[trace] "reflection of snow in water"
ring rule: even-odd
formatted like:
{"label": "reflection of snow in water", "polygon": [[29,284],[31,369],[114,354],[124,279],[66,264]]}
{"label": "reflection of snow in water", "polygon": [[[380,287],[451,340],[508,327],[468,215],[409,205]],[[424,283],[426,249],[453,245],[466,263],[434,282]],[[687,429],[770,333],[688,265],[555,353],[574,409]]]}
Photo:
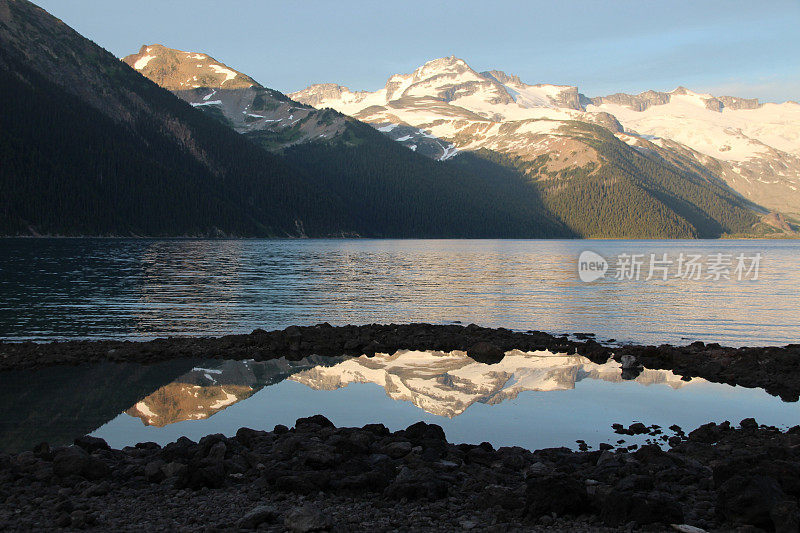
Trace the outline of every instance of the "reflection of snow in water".
{"label": "reflection of snow in water", "polygon": [[210,409],[219,409],[230,405],[238,400],[236,395],[228,393],[223,388],[221,391],[225,396],[225,398],[219,399],[214,403],[210,407]]}
{"label": "reflection of snow in water", "polygon": [[[522,391],[552,391],[573,389],[578,381],[585,379],[597,379],[616,382],[622,381],[620,363],[611,360],[601,365],[577,355],[556,354],[546,351],[528,353],[511,350],[498,364],[488,365],[474,361],[463,352],[456,351],[448,353],[415,351],[399,351],[393,355],[381,354],[371,358],[365,356],[348,360],[331,367],[309,369],[288,378],[318,390],[334,390],[355,383],[374,383],[384,388],[388,396],[396,400],[410,401],[418,407],[430,413],[451,418],[461,414],[474,403],[497,404],[505,400],[516,398]],[[688,384],[670,371],[646,370],[634,380],[642,384],[664,383],[674,388],[679,388]]]}
{"label": "reflection of snow in water", "polygon": [[[640,422],[665,428],[677,423],[687,431],[709,421],[737,421],[750,416],[765,424],[794,425],[800,414],[799,404],[785,403],[761,390],[710,383],[696,378],[685,382],[670,371],[645,370],[633,381],[622,380],[620,365],[613,361],[598,365],[578,355],[512,351],[497,365],[479,364],[461,352],[400,351],[394,354],[344,359],[309,358],[295,362],[282,359],[260,362],[221,361],[216,385],[203,380],[206,369],[190,372],[164,388],[174,396],[152,395],[142,400],[150,416],[176,415],[169,407],[189,401],[192,408],[166,424],[143,425],[138,419],[124,413],[94,432],[117,447],[150,440],[164,444],[184,435],[196,440],[209,433],[235,434],[240,427],[270,430],[277,424],[292,426],[297,418],[321,413],[340,426],[361,426],[367,423],[382,423],[394,431],[421,420],[441,424],[451,442],[492,442],[495,446],[516,445],[531,448],[570,445],[580,438],[594,446],[623,438],[629,443],[642,443],[647,438],[615,435],[610,424]],[[143,411],[138,404],[127,413],[141,418]],[[208,395],[200,409],[193,394]],[[200,384],[189,386],[180,383],[195,380]]]}

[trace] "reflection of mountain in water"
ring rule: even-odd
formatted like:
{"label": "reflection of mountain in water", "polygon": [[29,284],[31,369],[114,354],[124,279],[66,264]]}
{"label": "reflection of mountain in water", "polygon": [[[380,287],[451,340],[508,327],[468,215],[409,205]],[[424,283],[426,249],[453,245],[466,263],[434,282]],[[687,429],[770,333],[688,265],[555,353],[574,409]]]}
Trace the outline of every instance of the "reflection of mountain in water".
{"label": "reflection of mountain in water", "polygon": [[57,366],[34,370],[7,371],[0,374],[0,436],[0,452],[15,452],[26,450],[45,440],[52,445],[69,444],[75,437],[92,432],[115,417],[124,409],[198,364],[202,364],[200,360],[175,360],[149,365],[105,363],[75,366]]}
{"label": "reflection of mountain in water", "polygon": [[248,398],[263,387],[277,383],[295,373],[309,369],[338,363],[345,358],[319,357],[313,356],[297,361],[291,361],[280,359],[258,362],[252,360],[238,361],[225,361],[218,365],[211,365],[207,368],[196,367],[179,377],[173,382],[160,388],[128,409],[126,413],[131,416],[141,418],[144,424],[160,427],[180,421],[205,419],[237,402]]}
{"label": "reflection of mountain in water", "polygon": [[[573,389],[577,382],[587,378],[615,382],[622,381],[620,364],[612,360],[600,366],[578,355],[553,354],[547,351],[528,353],[517,351],[508,352],[500,364],[488,365],[474,361],[463,352],[456,351],[448,353],[436,352],[399,351],[393,355],[383,354],[370,358],[364,356],[344,361],[329,368],[316,367],[287,378],[319,390],[333,390],[355,383],[374,383],[384,387],[388,396],[396,400],[410,401],[418,407],[430,413],[451,418],[461,414],[473,403],[496,404],[515,397],[522,391],[551,391]],[[669,371],[645,370],[634,381],[644,385],[662,383],[678,389],[688,383]]]}
{"label": "reflection of mountain in water", "polygon": [[[379,354],[373,357],[346,358],[308,357],[296,362],[280,359],[261,362],[250,361],[227,361],[204,368],[196,367],[171,383],[160,388],[128,409],[125,413],[142,419],[145,425],[162,426],[181,421],[205,419],[237,402],[247,399],[262,388],[289,379],[317,390],[335,390],[353,383],[375,383],[384,388],[388,396],[396,400],[409,401],[427,412],[452,418],[462,413],[473,403],[496,404],[515,397],[522,391],[550,391],[571,389],[582,379],[596,379],[613,382],[622,381],[620,364],[613,360],[601,365],[593,363],[584,357],[546,352],[525,353],[518,351],[508,352],[500,363],[492,365],[476,362],[461,351],[448,352],[399,351],[393,355]],[[669,371],[645,370],[634,380],[644,385],[662,383],[678,389],[687,383]]]}

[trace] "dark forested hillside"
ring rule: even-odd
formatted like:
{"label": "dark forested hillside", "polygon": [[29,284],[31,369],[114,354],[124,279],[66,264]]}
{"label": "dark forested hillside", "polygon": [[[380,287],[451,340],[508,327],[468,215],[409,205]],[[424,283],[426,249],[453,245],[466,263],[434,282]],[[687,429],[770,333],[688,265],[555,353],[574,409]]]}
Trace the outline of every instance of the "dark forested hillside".
{"label": "dark forested hillside", "polygon": [[327,187],[345,202],[360,226],[371,229],[370,234],[387,237],[528,238],[575,237],[574,233],[548,214],[539,197],[539,191],[517,172],[464,153],[458,159],[464,164],[456,165],[435,161],[414,153],[365,124],[350,119],[347,132],[332,141],[308,143],[294,146],[283,153],[287,161],[306,170],[321,188]]}
{"label": "dark forested hillside", "polygon": [[125,235],[246,235],[281,236],[302,234],[335,234],[348,227],[347,214],[331,195],[318,195],[302,173],[176,98],[26,0],[0,0],[0,164],[0,234]]}
{"label": "dark forested hillside", "polygon": [[585,123],[574,123],[574,134],[596,150],[601,158],[601,164],[581,168],[573,167],[554,173],[545,171],[548,155],[543,155],[533,161],[525,161],[482,149],[475,155],[526,175],[539,192],[545,208],[577,234],[584,237],[633,238],[716,238],[722,235],[748,231],[759,220],[748,202],[721,185],[681,170],[654,157],[649,157],[620,141],[607,129]]}
{"label": "dark forested hillside", "polygon": [[[0,111],[0,232],[4,234],[125,235],[244,235],[284,236],[298,234],[296,221],[312,233],[335,232],[345,221],[326,218],[338,205],[330,198],[317,198],[298,173],[271,154],[267,154],[233,132],[202,119],[184,127],[197,146],[209,146],[204,159],[199,159],[163,132],[159,125],[145,119],[132,126],[122,125],[19,64],[14,75],[0,77],[0,99],[5,102]],[[11,60],[0,50],[0,57],[8,64]],[[175,107],[185,105],[176,100]]]}
{"label": "dark forested hillside", "polygon": [[259,146],[266,139],[249,140],[210,115],[194,109],[26,0],[0,0],[0,194],[0,234],[115,235],[162,236],[178,235],[287,236],[324,236],[347,235],[407,237],[542,237],[573,236],[572,232],[544,213],[536,192],[511,173],[455,169],[415,154],[352,119],[348,133],[333,143],[313,143],[293,148],[282,157]]}
{"label": "dark forested hillside", "polygon": [[205,114],[159,86],[27,0],[0,0],[0,235],[268,236],[311,236],[544,238],[567,237],[711,237],[747,231],[757,219],[745,202],[720,185],[643,154],[616,139],[606,128],[578,122],[571,134],[599,153],[600,162],[547,174],[543,160],[521,161],[491,152],[461,154],[446,162],[434,161],[412,151],[361,122],[331,110],[318,110],[293,102],[281,94],[258,86],[254,98],[276,98],[288,114],[303,116],[283,126],[234,132],[222,110],[202,103]]}

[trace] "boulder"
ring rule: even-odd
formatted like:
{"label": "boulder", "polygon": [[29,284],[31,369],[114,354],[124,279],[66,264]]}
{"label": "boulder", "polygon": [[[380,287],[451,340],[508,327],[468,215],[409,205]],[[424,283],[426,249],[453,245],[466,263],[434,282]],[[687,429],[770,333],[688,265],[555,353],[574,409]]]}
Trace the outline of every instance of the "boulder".
{"label": "boulder", "polygon": [[771,514],[774,507],[784,500],[785,496],[778,483],[770,477],[755,475],[751,476],[739,475],[734,475],[722,484],[718,489],[717,512],[720,520],[731,524],[742,525],[750,525],[766,529],[772,529],[773,523]]}
{"label": "boulder", "polygon": [[256,529],[261,524],[266,522],[269,523],[274,522],[277,518],[278,514],[275,508],[269,505],[263,505],[265,506],[260,506],[250,511],[237,521],[237,527],[241,529]]}
{"label": "boulder", "polygon": [[335,428],[334,424],[322,415],[318,414],[313,416],[296,419],[295,426],[296,430],[307,429],[314,430],[320,428]]}
{"label": "boulder", "polygon": [[404,430],[404,434],[408,439],[413,441],[432,440],[446,441],[446,437],[443,429],[439,425],[433,424],[428,424],[422,421],[420,421],[410,426]]}
{"label": "boulder", "polygon": [[402,458],[410,453],[412,449],[412,444],[407,441],[400,441],[398,442],[392,442],[386,445],[383,450],[385,454],[394,459]]}
{"label": "boulder", "polygon": [[98,450],[110,450],[110,447],[104,439],[87,435],[74,439],[74,444],[84,449],[88,454]]}
{"label": "boulder", "polygon": [[77,446],[73,446],[62,450],[55,455],[53,462],[53,471],[55,475],[63,477],[74,476],[79,476],[94,480],[105,478],[110,475],[110,468],[105,462],[97,457],[91,456],[83,449]]}
{"label": "boulder", "polygon": [[546,514],[555,513],[559,515],[579,515],[589,511],[589,500],[585,485],[573,477],[560,473],[547,474],[549,475],[532,477],[527,480],[527,487],[525,493],[525,515],[531,519],[537,519]]}
{"label": "boulder", "polygon": [[659,523],[664,524],[681,523],[685,520],[682,509],[672,497],[664,494],[629,492],[613,492],[606,497],[602,505],[600,516],[604,524],[615,527],[632,522],[642,525]]}
{"label": "boulder", "polygon": [[307,504],[288,513],[284,520],[284,525],[291,531],[297,533],[306,533],[316,531],[321,531],[330,528],[331,522],[329,518],[323,514],[321,510],[312,504]]}
{"label": "boulder", "polygon": [[495,364],[501,361],[505,354],[504,350],[492,343],[484,341],[481,341],[474,344],[467,349],[467,355],[476,361],[488,364]]}

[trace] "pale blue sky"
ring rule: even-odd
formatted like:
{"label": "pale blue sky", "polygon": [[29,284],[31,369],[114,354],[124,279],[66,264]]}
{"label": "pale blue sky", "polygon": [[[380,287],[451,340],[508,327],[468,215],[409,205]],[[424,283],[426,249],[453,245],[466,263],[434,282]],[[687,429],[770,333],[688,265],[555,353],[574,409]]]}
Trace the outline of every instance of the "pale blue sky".
{"label": "pale blue sky", "polygon": [[454,54],[479,71],[497,69],[518,75],[527,83],[575,84],[588,96],[648,90],[670,90],[679,85],[710,93],[760,98],[769,101],[800,100],[800,0],[613,0],[383,1],[339,0],[335,1],[207,0],[39,0],[35,2],[119,57],[136,52],[142,44],[158,43],[182,50],[204,52],[268,86],[288,93],[312,83],[335,82],[356,89],[377,90],[392,73],[408,73],[427,60]]}

